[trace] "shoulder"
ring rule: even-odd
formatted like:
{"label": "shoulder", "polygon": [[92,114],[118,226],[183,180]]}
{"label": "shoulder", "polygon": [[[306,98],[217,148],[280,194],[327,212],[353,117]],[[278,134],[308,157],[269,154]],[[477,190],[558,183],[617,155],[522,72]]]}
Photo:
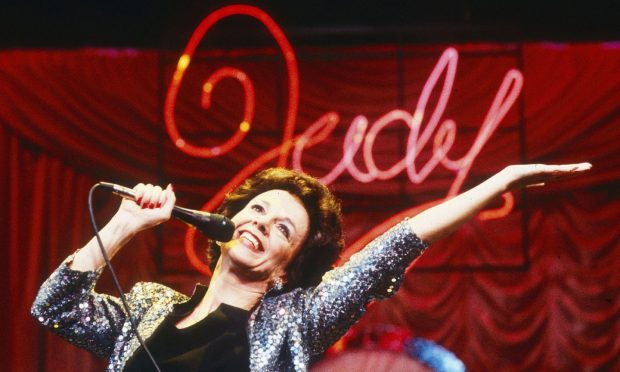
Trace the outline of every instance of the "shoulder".
{"label": "shoulder", "polygon": [[140,302],[151,305],[155,303],[162,302],[177,303],[187,301],[189,297],[162,284],[153,282],[137,282],[132,288],[127,296],[128,302]]}
{"label": "shoulder", "polygon": [[284,293],[271,295],[267,294],[259,306],[256,310],[257,313],[263,313],[276,314],[293,312],[294,313],[301,311],[305,302],[307,290],[300,288],[296,288]]}

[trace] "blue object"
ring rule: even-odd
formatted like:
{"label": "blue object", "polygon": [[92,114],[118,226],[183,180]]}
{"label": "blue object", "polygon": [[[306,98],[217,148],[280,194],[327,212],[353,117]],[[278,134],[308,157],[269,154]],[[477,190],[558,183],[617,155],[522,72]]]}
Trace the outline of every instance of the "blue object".
{"label": "blue object", "polygon": [[448,350],[432,341],[417,337],[405,342],[405,350],[408,355],[418,360],[425,365],[429,367],[434,371],[439,372],[462,372],[466,370],[464,363],[454,354]]}

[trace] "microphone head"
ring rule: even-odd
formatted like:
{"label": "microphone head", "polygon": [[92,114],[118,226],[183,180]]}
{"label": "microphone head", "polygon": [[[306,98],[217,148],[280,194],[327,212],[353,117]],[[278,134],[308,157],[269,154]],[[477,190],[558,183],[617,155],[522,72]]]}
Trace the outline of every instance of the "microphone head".
{"label": "microphone head", "polygon": [[222,242],[227,242],[231,240],[234,233],[235,228],[235,224],[228,218],[224,216],[216,214],[210,214],[208,217],[210,223],[199,224],[196,228],[202,233],[208,237],[217,241]]}
{"label": "microphone head", "polygon": [[222,215],[209,213],[202,211],[189,209],[177,206],[174,206],[171,215],[194,227],[209,238],[217,241],[224,242],[231,240],[235,229],[234,223],[228,218]]}

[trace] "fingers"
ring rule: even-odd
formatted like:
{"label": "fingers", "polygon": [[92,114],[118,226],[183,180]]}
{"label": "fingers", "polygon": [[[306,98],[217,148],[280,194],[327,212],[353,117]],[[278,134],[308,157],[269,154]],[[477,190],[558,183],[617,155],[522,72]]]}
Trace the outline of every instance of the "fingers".
{"label": "fingers", "polygon": [[542,175],[546,174],[551,175],[556,175],[560,176],[572,173],[580,172],[589,170],[593,167],[590,163],[584,162],[585,163],[566,164],[558,165],[536,164],[532,164],[520,166],[516,166],[515,171],[516,173],[520,173],[524,176],[531,175]]}
{"label": "fingers", "polygon": [[586,163],[582,163],[559,165],[549,165],[543,166],[544,171],[553,175],[560,176],[569,175],[589,170],[593,167],[590,163],[584,162]]}
{"label": "fingers", "polygon": [[143,209],[152,209],[154,208],[153,199],[154,190],[154,186],[150,184],[146,184],[144,188],[143,196],[139,203],[140,207]]}
{"label": "fingers", "polygon": [[551,169],[549,170],[572,171],[583,171],[591,169],[592,165],[589,163],[585,162],[583,163],[568,164],[560,165],[551,165],[545,166],[549,168]]}
{"label": "fingers", "polygon": [[583,163],[557,165],[537,164],[529,164],[512,166],[508,166],[503,173],[507,175],[508,183],[508,190],[523,187],[536,187],[543,186],[548,182],[569,178],[580,175],[581,172],[587,171],[593,167],[590,163],[585,162]]}
{"label": "fingers", "polygon": [[146,185],[142,183],[138,183],[133,189],[133,190],[135,194],[135,198],[134,200],[136,204],[140,205],[142,200],[143,199],[146,186]]}
{"label": "fingers", "polygon": [[176,199],[174,192],[170,183],[164,190],[159,186],[148,184],[144,184],[140,183],[134,187],[135,198],[134,201],[142,209],[156,209],[171,204],[170,209],[174,206]]}
{"label": "fingers", "polygon": [[[168,196],[168,193],[163,190],[159,193],[159,197],[157,201],[157,207],[159,207],[163,206]],[[161,188],[160,189],[161,191]]]}
{"label": "fingers", "polygon": [[163,197],[163,191],[160,186],[152,186],[152,187],[149,200],[147,205],[149,209],[153,209],[158,208],[161,206],[160,202],[160,198]]}
{"label": "fingers", "polygon": [[583,163],[575,164],[574,172],[575,171],[584,171],[589,170],[592,168],[592,164],[587,162],[585,162]]}

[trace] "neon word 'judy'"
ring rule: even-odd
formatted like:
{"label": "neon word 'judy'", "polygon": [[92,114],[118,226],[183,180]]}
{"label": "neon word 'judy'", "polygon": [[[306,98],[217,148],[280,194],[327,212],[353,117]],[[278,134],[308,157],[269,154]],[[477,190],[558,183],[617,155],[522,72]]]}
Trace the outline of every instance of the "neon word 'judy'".
{"label": "neon word 'judy'", "polygon": [[[413,113],[400,109],[391,110],[372,123],[363,115],[357,116],[351,123],[343,140],[341,160],[321,179],[326,184],[330,184],[346,171],[358,181],[366,183],[378,180],[389,180],[405,170],[411,182],[418,184],[424,181],[439,164],[455,173],[455,177],[445,198],[456,195],[460,190],[477,156],[514,103],[522,89],[523,77],[518,70],[512,69],[507,72],[468,152],[459,159],[451,159],[448,154],[456,139],[456,123],[450,119],[444,119],[443,115],[451,94],[458,64],[458,52],[453,48],[447,48],[442,54],[423,87]],[[186,70],[189,66],[198,44],[213,25],[228,16],[243,15],[255,18],[263,24],[278,43],[286,64],[288,83],[288,100],[282,140],[279,145],[265,152],[241,170],[203,206],[203,210],[212,210],[223,200],[225,193],[267,163],[277,158],[277,165],[284,166],[293,147],[292,166],[303,171],[302,160],[304,151],[329,137],[341,119],[336,112],[329,112],[320,117],[301,134],[294,137],[294,132],[299,100],[299,76],[295,53],[281,29],[269,15],[257,8],[245,5],[231,5],[219,9],[207,16],[195,30],[179,60],[166,96],[164,115],[167,132],[178,149],[192,156],[205,158],[218,157],[233,149],[242,142],[252,125],[255,103],[254,89],[250,78],[244,72],[232,67],[224,67],[217,70],[204,82],[201,100],[202,108],[209,109],[212,91],[221,79],[230,78],[237,80],[242,86],[245,99],[243,118],[236,133],[223,143],[212,147],[195,146],[181,136],[177,128],[174,114],[177,96]],[[380,169],[376,164],[373,152],[374,143],[380,132],[388,125],[400,122],[409,127],[405,155],[388,169]],[[353,252],[381,233],[404,215],[413,215],[419,211],[420,207],[405,210],[376,226],[368,233],[349,246],[348,252]],[[185,249],[191,263],[200,271],[210,274],[210,270],[197,255],[194,248],[194,229],[188,229],[185,239]],[[499,218],[509,213],[513,205],[513,195],[507,192],[504,196],[504,206],[497,210],[483,212],[482,218]],[[431,95],[443,75],[443,81],[440,94],[435,107],[430,110],[427,106]],[[416,160],[426,146],[432,146],[432,156],[423,164],[417,164]],[[360,170],[353,160],[360,150],[366,171]],[[434,201],[422,207],[438,202]]]}

